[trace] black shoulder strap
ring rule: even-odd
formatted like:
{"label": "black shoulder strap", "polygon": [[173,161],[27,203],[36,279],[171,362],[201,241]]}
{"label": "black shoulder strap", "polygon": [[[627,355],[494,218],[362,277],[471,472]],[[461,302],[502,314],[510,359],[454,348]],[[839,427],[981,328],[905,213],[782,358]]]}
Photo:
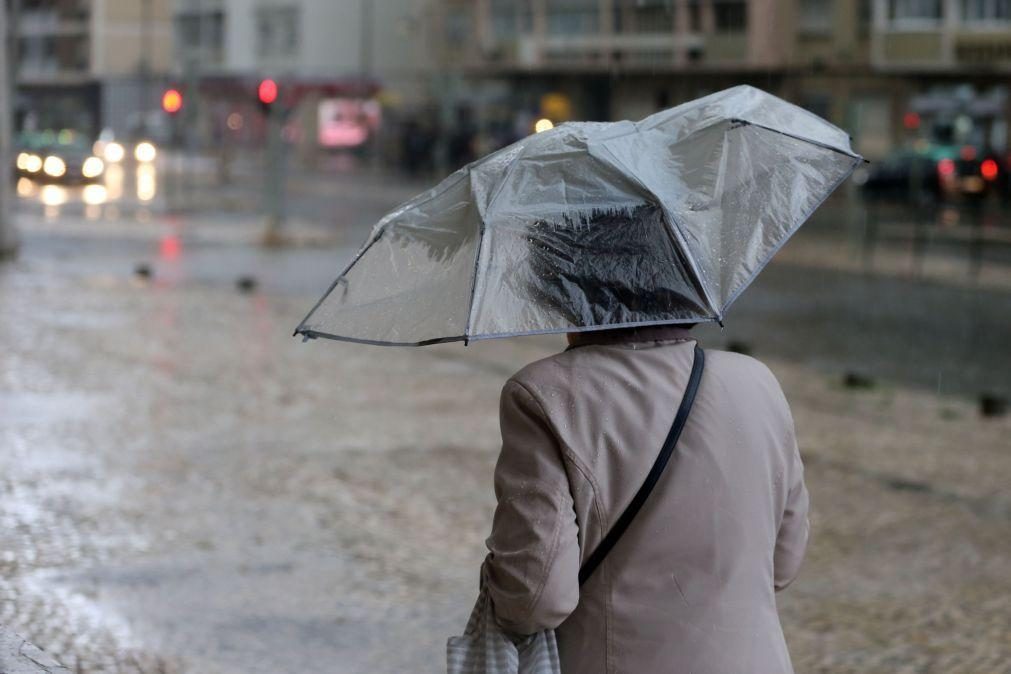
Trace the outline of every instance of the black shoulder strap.
{"label": "black shoulder strap", "polygon": [[704,351],[696,344],[694,351],[694,361],[686,390],[667,438],[648,475],[637,493],[608,533],[579,570],[579,581],[580,587],[588,580],[610,551],[615,546],[645,502],[662,474],[671,456],[691,410],[704,368]]}

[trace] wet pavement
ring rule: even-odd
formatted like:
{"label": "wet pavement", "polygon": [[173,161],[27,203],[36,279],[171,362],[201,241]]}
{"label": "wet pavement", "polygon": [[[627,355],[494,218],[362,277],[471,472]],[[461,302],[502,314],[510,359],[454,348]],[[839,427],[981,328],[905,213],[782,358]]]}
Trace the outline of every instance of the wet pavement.
{"label": "wet pavement", "polygon": [[[292,340],[290,332],[381,213],[413,192],[414,186],[356,174],[297,186],[307,209],[288,228],[300,245],[270,251],[257,246],[262,225],[239,212],[169,214],[137,203],[92,217],[71,197],[55,211],[26,197],[22,256],[0,273],[0,620],[78,672],[443,672],[444,637],[462,631],[472,602],[492,508],[491,473],[497,449],[497,394],[506,377],[524,363],[561,348],[558,336],[408,350]],[[743,341],[780,376],[795,412],[815,507],[813,544],[802,577],[780,598],[785,627],[798,672],[1000,672],[1009,658],[1011,462],[1005,443],[1011,420],[979,418],[975,397],[983,389],[1009,394],[1011,287],[1003,287],[1002,261],[988,258],[983,276],[948,250],[936,257],[956,271],[916,277],[907,270],[907,241],[886,245],[876,267],[816,263],[787,249],[732,310],[726,330],[703,328],[707,347]],[[826,245],[847,260],[860,252],[829,218],[798,236],[797,247]],[[871,389],[847,390],[838,383],[848,369],[876,379]],[[327,202],[339,204],[340,218],[312,218]],[[243,275],[257,279],[250,293],[235,285]]]}

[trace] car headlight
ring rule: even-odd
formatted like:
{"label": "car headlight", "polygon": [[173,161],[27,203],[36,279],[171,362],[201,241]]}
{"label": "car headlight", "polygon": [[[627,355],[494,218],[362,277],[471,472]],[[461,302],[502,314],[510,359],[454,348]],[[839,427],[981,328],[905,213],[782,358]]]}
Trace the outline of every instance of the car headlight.
{"label": "car headlight", "polygon": [[111,141],[105,144],[103,153],[105,161],[111,163],[118,163],[124,158],[125,152],[123,146],[115,141]]}
{"label": "car headlight", "polygon": [[53,155],[51,155],[46,157],[43,163],[43,171],[48,175],[55,178],[63,176],[66,172],[66,164],[62,159]]}
{"label": "car headlight", "polygon": [[31,173],[37,173],[42,169],[43,163],[41,157],[35,154],[27,154],[25,161],[25,170]]}
{"label": "car headlight", "polygon": [[27,170],[27,161],[29,157],[28,153],[22,152],[17,155],[16,164],[18,170]]}
{"label": "car headlight", "polygon": [[137,161],[142,162],[153,162],[156,156],[156,148],[151,142],[143,141],[136,145],[134,155]]}
{"label": "car headlight", "polygon": [[102,160],[94,156],[90,156],[82,163],[82,175],[86,178],[93,178],[99,176],[104,170],[104,164]]}

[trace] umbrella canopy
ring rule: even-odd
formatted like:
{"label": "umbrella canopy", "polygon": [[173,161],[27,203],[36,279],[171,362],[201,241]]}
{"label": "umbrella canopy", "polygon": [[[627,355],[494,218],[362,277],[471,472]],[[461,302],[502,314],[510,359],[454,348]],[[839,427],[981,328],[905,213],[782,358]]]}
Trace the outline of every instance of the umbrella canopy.
{"label": "umbrella canopy", "polygon": [[419,345],[439,342],[656,324],[721,321],[725,311],[794,232],[863,159],[851,149],[848,134],[818,117],[753,87],[739,86],[657,113],[638,122],[568,123],[523,139],[458,170],[434,188],[411,199],[381,219],[362,248],[296,330],[296,334],[389,345]]}

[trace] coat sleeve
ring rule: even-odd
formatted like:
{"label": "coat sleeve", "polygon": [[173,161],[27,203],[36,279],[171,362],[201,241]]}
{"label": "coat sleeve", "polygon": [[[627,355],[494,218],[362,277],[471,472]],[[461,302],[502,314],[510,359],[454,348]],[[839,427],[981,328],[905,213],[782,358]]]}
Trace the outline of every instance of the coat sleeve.
{"label": "coat sleeve", "polygon": [[804,481],[804,469],[797,444],[793,421],[787,405],[786,410],[784,448],[786,452],[786,501],[777,537],[774,556],[774,582],[776,592],[785,589],[798,575],[805,554],[809,536],[809,521],[808,517],[809,497]]}
{"label": "coat sleeve", "polygon": [[511,379],[503,389],[500,404],[502,448],[495,470],[495,490],[497,502],[491,533],[486,542],[489,552],[482,567],[482,577],[493,603],[496,617],[502,629],[519,634],[528,634],[558,626],[577,606],[579,595],[578,579],[579,557],[576,517],[558,442],[536,398],[521,384]]}

